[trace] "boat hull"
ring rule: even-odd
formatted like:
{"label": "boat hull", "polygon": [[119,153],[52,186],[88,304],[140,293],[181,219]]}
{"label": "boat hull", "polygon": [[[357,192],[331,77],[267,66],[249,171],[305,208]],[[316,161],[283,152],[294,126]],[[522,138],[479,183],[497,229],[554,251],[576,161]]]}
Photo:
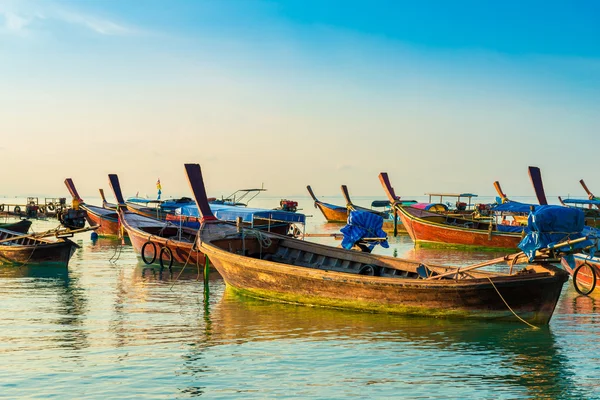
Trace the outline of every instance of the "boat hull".
{"label": "boat hull", "polygon": [[70,259],[77,247],[75,243],[69,240],[64,240],[53,243],[46,243],[35,245],[28,245],[24,246],[16,245],[0,245],[0,264],[33,265],[38,265],[42,264],[50,266],[54,266],[67,267]]}
{"label": "boat hull", "polygon": [[79,206],[86,211],[86,219],[90,226],[99,226],[99,228],[95,230],[99,235],[108,236],[115,236],[119,235],[119,228],[118,216],[115,211],[98,207],[83,205]]}
{"label": "boat hull", "polygon": [[494,231],[491,232],[432,222],[417,218],[407,212],[404,208],[399,208],[399,215],[406,230],[410,237],[416,244],[425,245],[429,244],[440,245],[449,245],[455,247],[463,247],[486,249],[488,248],[514,250],[522,239],[520,234],[510,233],[505,233]]}
{"label": "boat hull", "polygon": [[32,224],[32,222],[28,219],[24,219],[17,222],[11,223],[0,223],[0,229],[4,229],[9,230],[15,232],[23,233],[27,233]]}
{"label": "boat hull", "polygon": [[347,209],[343,207],[334,206],[332,207],[326,204],[319,202],[315,202],[315,204],[319,209],[322,213],[327,221],[328,222],[341,222],[345,223],[347,221],[348,215]]}
{"label": "boat hull", "polygon": [[[174,240],[150,234],[130,227],[124,224],[125,230],[138,257],[142,257],[142,248],[144,252],[144,258],[149,261],[155,258],[154,263],[160,265],[160,252],[165,246],[171,251],[173,258],[173,265],[177,266],[190,265],[188,266],[199,265],[203,265],[205,261],[204,255],[200,252],[193,249],[193,243]],[[169,263],[169,256],[163,253],[163,265],[166,267]],[[148,241],[154,245],[147,245],[144,249],[144,246]]]}
{"label": "boat hull", "polygon": [[[576,268],[580,266],[585,264],[589,264],[595,272],[596,278],[597,283],[600,282],[600,258],[596,257],[591,257],[585,254],[574,254],[572,260],[566,257],[561,260],[561,264],[568,273],[572,276]],[[592,283],[593,278],[588,272],[590,271],[586,269],[585,272],[578,273],[577,280],[580,283],[585,285],[589,287]],[[600,293],[600,291],[593,291],[596,293]]]}
{"label": "boat hull", "polygon": [[238,292],[262,299],[318,306],[431,317],[452,317],[516,321],[516,316],[506,307],[505,300],[517,315],[533,324],[544,325],[548,323],[553,313],[564,283],[569,278],[565,272],[555,268],[554,274],[530,279],[517,276],[501,279],[493,284],[488,280],[466,283],[462,281],[428,281],[412,279],[384,278],[306,268],[253,259],[226,252],[212,245],[203,243],[201,248],[229,286]]}

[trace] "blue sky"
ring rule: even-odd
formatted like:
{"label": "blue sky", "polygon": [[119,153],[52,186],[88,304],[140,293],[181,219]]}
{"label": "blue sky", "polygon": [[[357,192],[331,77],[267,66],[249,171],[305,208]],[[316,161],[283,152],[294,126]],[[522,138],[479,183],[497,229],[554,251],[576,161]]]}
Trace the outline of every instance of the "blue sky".
{"label": "blue sky", "polygon": [[264,182],[274,195],[304,194],[305,184],[312,184],[319,193],[336,195],[343,182],[357,195],[380,195],[377,173],[386,170],[394,179],[397,192],[416,195],[429,191],[466,191],[493,194],[492,181],[499,179],[508,193],[531,195],[526,169],[529,164],[542,167],[549,194],[583,194],[576,181],[584,177],[590,186],[600,187],[595,173],[600,123],[600,2],[375,1],[35,1],[0,1],[0,74],[4,85],[0,95],[0,149],[8,163],[24,163],[34,172],[28,181],[17,175],[5,179],[1,194],[62,194],[62,179],[72,175],[83,193],[95,193],[98,186],[106,186],[106,173],[117,172],[130,192],[151,192],[159,175],[166,195],[187,194],[182,164],[191,161],[202,163],[210,190],[216,195]]}

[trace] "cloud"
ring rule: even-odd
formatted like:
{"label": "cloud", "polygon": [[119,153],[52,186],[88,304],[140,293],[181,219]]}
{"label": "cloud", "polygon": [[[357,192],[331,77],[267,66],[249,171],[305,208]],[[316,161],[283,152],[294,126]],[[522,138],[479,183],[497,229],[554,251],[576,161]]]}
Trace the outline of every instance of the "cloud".
{"label": "cloud", "polygon": [[45,3],[36,3],[27,1],[11,2],[0,4],[0,32],[17,35],[22,35],[30,33],[35,29],[52,29],[53,24],[41,24],[46,21],[83,28],[100,35],[111,36],[126,36],[140,34],[141,30],[112,20],[94,15],[88,13],[65,8],[49,2]]}
{"label": "cloud", "polygon": [[94,16],[68,11],[60,11],[56,16],[64,22],[85,27],[101,35],[120,36],[131,35],[139,31],[136,30],[106,19],[99,18]]}

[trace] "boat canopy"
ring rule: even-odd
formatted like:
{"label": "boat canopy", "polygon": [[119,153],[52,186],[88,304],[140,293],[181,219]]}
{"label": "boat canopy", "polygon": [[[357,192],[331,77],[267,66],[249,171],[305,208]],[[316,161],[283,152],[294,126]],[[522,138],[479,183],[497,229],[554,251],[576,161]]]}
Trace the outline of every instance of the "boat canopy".
{"label": "boat canopy", "polygon": [[600,200],[596,199],[591,199],[593,200],[587,199],[563,199],[564,204],[574,204],[591,205],[595,205],[600,206]]}
{"label": "boat canopy", "polygon": [[526,214],[530,212],[533,206],[535,210],[539,205],[530,204],[517,202],[508,200],[501,204],[493,205],[491,208],[492,211],[497,212],[525,213]]}
{"label": "boat canopy", "polygon": [[454,197],[458,198],[463,197],[470,198],[474,197],[478,197],[478,195],[477,194],[467,193],[425,193],[425,195],[427,195],[431,197]]}
{"label": "boat canopy", "polygon": [[[536,251],[545,248],[552,248],[554,245],[567,240],[573,240],[578,239],[584,236],[583,232],[585,225],[585,220],[584,213],[579,209],[553,205],[543,205],[537,206],[534,211],[529,214],[528,221],[528,225],[525,230],[526,235],[518,246],[532,261],[535,256]],[[587,240],[570,246],[576,248],[583,248],[593,244],[591,240]]]}
{"label": "boat canopy", "polygon": [[[389,201],[387,200],[376,200],[371,203],[371,207],[380,207],[378,208],[385,207],[390,207],[391,205]],[[417,201],[413,200],[400,200],[395,203],[401,206],[411,206],[418,203]]]}
{"label": "boat canopy", "polygon": [[371,207],[388,207],[390,206],[390,202],[387,200],[376,200],[371,203]]}
{"label": "boat canopy", "polygon": [[440,203],[415,203],[410,205],[411,207],[424,210],[435,212],[447,212],[449,207],[444,204]]}
{"label": "boat canopy", "polygon": [[[238,217],[242,217],[243,222],[253,224],[256,219],[261,219],[270,220],[276,222],[297,223],[304,224],[306,218],[304,214],[278,210],[272,210],[255,208],[241,207],[217,204],[209,204],[211,210],[217,219],[224,221],[228,221],[235,222]],[[176,215],[200,217],[197,206],[195,205],[185,205],[175,210]]]}

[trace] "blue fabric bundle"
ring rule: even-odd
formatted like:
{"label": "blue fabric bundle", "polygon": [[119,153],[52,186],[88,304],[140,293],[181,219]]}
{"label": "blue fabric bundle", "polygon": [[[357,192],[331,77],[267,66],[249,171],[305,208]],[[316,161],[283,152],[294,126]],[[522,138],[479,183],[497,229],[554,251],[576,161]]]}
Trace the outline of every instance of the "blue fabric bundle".
{"label": "blue fabric bundle", "polygon": [[[525,231],[526,235],[519,244],[518,246],[532,261],[535,256],[536,251],[545,248],[551,248],[556,244],[568,240],[572,240],[580,238],[584,236],[585,220],[584,213],[580,210],[573,208],[551,205],[545,205],[543,206],[536,206],[534,211],[529,214],[528,221],[528,225]],[[583,248],[591,245],[592,241],[585,241],[571,246],[574,248]]]}
{"label": "blue fabric bundle", "polygon": [[[344,236],[342,242],[342,247],[346,249],[350,249],[359,241],[363,238],[387,238],[387,234],[382,230],[383,220],[381,216],[365,211],[351,211],[346,225],[340,231]],[[389,247],[387,240],[368,244],[369,249],[372,250],[376,244],[380,244],[385,248]]]}

